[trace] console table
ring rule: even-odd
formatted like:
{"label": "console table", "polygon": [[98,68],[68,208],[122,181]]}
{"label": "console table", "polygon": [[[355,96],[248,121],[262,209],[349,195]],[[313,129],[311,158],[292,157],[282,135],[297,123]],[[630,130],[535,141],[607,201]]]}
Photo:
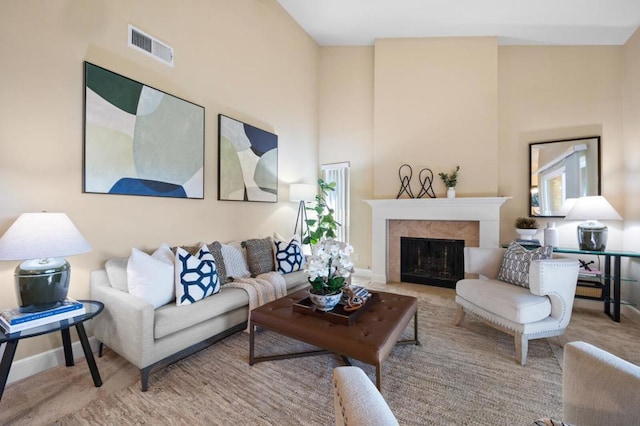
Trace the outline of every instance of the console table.
{"label": "console table", "polygon": [[84,314],[24,330],[12,333],[4,333],[0,328],[0,345],[6,344],[0,365],[0,400],[1,400],[19,340],[59,331],[61,332],[66,366],[73,366],[74,362],[71,344],[71,340],[69,328],[75,326],[95,386],[100,387],[102,382],[84,327],[83,323],[99,314],[103,310],[104,306],[101,302],[89,300],[78,300],[84,304],[86,312]]}
{"label": "console table", "polygon": [[[552,250],[556,253],[600,256],[604,256],[604,273],[599,277],[592,277],[602,280],[604,287],[603,300],[604,298],[604,312],[616,322],[620,322],[621,294],[620,284],[621,284],[621,257],[636,258],[640,258],[640,252],[620,251],[609,250],[600,252],[598,251],[589,251],[570,248],[555,248]],[[610,294],[613,289],[613,295]],[[613,313],[611,308],[613,304]]]}

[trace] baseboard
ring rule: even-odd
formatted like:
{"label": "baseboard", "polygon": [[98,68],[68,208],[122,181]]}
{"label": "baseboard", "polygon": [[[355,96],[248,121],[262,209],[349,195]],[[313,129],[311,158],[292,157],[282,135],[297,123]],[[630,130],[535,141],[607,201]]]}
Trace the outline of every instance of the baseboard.
{"label": "baseboard", "polygon": [[367,269],[355,268],[354,271],[354,275],[358,276],[359,277],[371,279],[372,273],[371,269]]}
{"label": "baseboard", "polygon": [[[13,362],[8,377],[7,384],[17,381],[47,370],[54,367],[65,366],[64,351],[61,345],[60,347],[25,358]],[[80,341],[72,342],[72,348],[74,360],[78,360],[84,358],[84,353]],[[89,342],[94,353],[98,351],[99,341],[93,337],[89,337]],[[4,345],[0,354],[4,353]]]}

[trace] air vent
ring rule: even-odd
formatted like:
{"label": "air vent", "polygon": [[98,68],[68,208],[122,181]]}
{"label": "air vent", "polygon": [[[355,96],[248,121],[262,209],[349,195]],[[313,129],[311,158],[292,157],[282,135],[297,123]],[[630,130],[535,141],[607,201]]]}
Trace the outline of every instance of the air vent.
{"label": "air vent", "polygon": [[154,37],[147,34],[129,24],[128,28],[129,32],[128,42],[128,46],[142,51],[160,61],[170,66],[173,66],[173,48],[160,41]]}

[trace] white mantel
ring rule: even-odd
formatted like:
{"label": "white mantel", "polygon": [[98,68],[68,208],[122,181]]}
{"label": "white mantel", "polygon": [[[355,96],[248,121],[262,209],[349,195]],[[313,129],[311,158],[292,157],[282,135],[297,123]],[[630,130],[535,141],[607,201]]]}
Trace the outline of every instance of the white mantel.
{"label": "white mantel", "polygon": [[499,247],[499,236],[500,206],[512,197],[462,197],[457,198],[400,199],[387,199],[363,200],[371,206],[372,212],[372,279],[376,282],[387,283],[387,270],[388,248],[387,244],[388,220],[473,221],[479,221],[479,247]]}

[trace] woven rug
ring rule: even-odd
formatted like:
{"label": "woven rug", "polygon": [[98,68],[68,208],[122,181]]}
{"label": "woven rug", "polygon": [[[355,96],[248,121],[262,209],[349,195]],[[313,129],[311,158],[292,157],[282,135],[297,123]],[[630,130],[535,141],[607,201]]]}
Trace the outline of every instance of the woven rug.
{"label": "woven rug", "polygon": [[[552,347],[546,339],[530,341],[527,367],[516,364],[513,338],[490,327],[469,315],[459,328],[451,325],[455,310],[453,300],[421,297],[419,301],[420,345],[397,346],[382,367],[382,394],[402,425],[446,424],[469,425],[527,425],[540,416],[561,417],[561,369],[554,351],[561,354],[561,349]],[[146,424],[225,425],[247,424],[264,425],[329,425],[334,423],[333,411],[332,368],[343,364],[339,357],[328,355],[260,363],[253,366],[248,365],[248,333],[238,333],[204,350],[151,375],[149,390],[144,393],[139,390],[139,382],[100,399],[80,411],[60,420],[58,424],[114,424],[125,425]],[[268,331],[260,331],[256,338],[258,355],[306,349],[308,346]],[[375,368],[355,361],[371,379],[375,381]],[[405,334],[409,339],[413,333],[410,326]]]}

